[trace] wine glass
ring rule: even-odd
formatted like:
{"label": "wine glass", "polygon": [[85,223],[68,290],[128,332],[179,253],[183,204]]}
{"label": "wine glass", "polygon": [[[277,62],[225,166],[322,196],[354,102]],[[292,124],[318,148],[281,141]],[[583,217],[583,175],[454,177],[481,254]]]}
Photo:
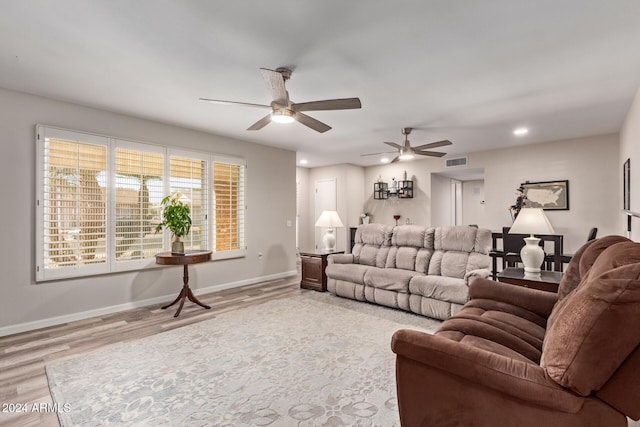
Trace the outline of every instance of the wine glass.
{"label": "wine glass", "polygon": [[397,214],[392,216],[394,217],[392,218],[394,218],[396,222],[396,226],[398,225],[398,221],[401,217],[401,215]]}

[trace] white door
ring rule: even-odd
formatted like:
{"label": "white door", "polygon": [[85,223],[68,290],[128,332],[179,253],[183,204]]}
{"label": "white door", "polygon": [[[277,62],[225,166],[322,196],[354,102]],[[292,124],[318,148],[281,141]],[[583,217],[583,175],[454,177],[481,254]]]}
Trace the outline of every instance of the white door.
{"label": "white door", "polygon": [[324,180],[319,180],[315,181],[315,208],[313,224],[315,229],[315,249],[322,249],[322,237],[326,229],[319,227],[315,227],[315,224],[324,210],[337,210],[337,194],[336,179],[326,179]]}

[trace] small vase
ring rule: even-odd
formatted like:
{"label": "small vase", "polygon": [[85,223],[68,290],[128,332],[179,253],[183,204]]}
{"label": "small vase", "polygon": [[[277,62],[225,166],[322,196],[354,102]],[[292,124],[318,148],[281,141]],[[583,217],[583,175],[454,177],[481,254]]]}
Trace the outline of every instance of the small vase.
{"label": "small vase", "polygon": [[362,218],[362,223],[365,224],[369,224],[370,222],[370,217],[368,216]]}
{"label": "small vase", "polygon": [[185,254],[184,247],[184,242],[180,241],[178,237],[177,236],[173,242],[172,241],[171,248],[171,253],[174,255],[183,255]]}

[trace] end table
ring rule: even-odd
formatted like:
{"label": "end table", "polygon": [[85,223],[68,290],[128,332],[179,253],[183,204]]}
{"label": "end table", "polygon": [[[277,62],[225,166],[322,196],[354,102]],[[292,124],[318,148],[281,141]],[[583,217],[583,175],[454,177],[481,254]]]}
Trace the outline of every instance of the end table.
{"label": "end table", "polygon": [[300,252],[302,275],[302,279],[300,283],[300,288],[309,289],[321,292],[325,292],[327,289],[327,281],[325,271],[327,264],[327,255],[344,253],[344,251],[327,252],[325,251],[310,251],[306,252]]}
{"label": "end table", "polygon": [[535,289],[558,293],[558,287],[562,278],[562,272],[552,271],[541,271],[539,275],[530,275],[525,273],[523,268],[508,267],[496,275],[499,282]]}
{"label": "end table", "polygon": [[164,265],[184,265],[183,282],[183,288],[175,300],[171,303],[162,307],[162,309],[166,309],[180,301],[178,309],[174,315],[174,317],[178,317],[183,307],[185,300],[187,299],[209,310],[211,307],[200,302],[193,294],[189,286],[188,265],[209,261],[211,258],[212,251],[198,250],[188,251],[183,255],[175,255],[170,252],[166,252],[155,255],[157,264]]}

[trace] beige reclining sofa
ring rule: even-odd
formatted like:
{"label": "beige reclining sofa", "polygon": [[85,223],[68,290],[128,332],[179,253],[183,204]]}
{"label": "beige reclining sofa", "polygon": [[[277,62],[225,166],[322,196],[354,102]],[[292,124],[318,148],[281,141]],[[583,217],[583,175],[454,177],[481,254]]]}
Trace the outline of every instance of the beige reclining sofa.
{"label": "beige reclining sofa", "polygon": [[414,225],[390,226],[379,224],[367,224],[358,227],[355,237],[355,244],[351,254],[337,254],[329,256],[326,271],[328,291],[336,295],[362,301],[366,301],[404,310],[438,319],[446,319],[459,311],[468,299],[468,286],[477,277],[487,278],[490,274],[490,258],[491,230],[467,226],[457,226],[432,228]]}

